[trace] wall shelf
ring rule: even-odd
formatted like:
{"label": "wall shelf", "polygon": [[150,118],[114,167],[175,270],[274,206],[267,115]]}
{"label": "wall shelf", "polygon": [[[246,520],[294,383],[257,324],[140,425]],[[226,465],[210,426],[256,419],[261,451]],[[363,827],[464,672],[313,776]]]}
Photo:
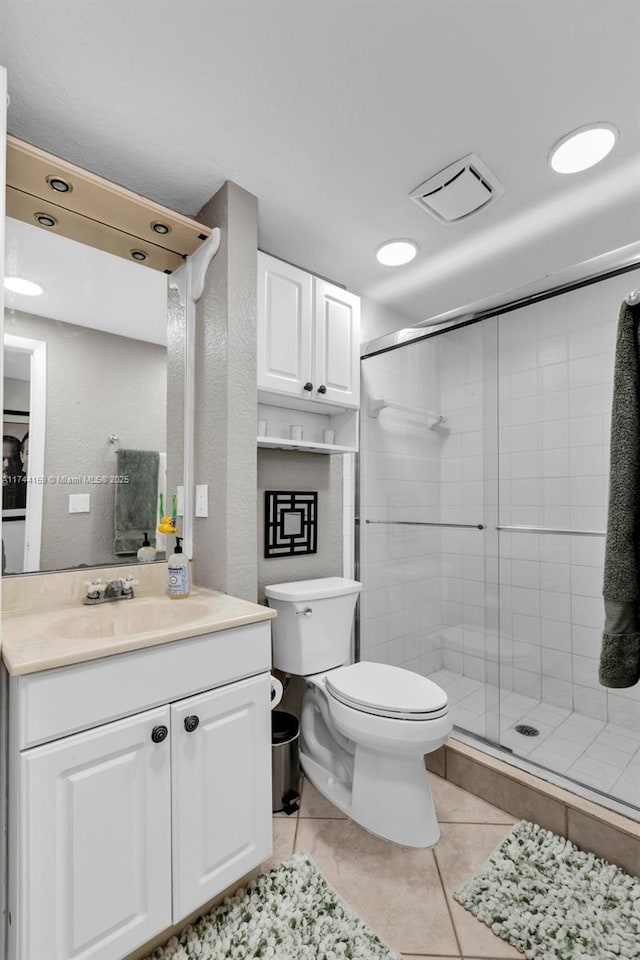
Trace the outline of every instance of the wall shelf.
{"label": "wall shelf", "polygon": [[353,453],[357,452],[357,447],[323,443],[303,440],[299,441],[276,437],[262,436],[257,436],[257,443],[258,447],[275,449],[292,450],[325,454],[340,454]]}
{"label": "wall shelf", "polygon": [[[266,403],[259,398],[257,419],[267,421],[267,434],[257,436],[257,447],[286,450],[297,450],[325,454],[344,454],[358,452],[358,410],[330,409],[321,413],[313,402],[297,408]],[[303,440],[294,440],[290,439],[290,428],[293,424],[303,427]],[[322,442],[323,432],[326,428],[335,431],[334,443],[330,444]]]}

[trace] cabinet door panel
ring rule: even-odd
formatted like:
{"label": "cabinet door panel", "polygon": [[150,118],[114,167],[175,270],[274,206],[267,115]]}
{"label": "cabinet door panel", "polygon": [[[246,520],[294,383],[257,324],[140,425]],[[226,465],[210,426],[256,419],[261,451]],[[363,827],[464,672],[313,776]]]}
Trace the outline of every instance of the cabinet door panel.
{"label": "cabinet door panel", "polygon": [[20,930],[19,960],[117,960],[171,923],[170,775],[170,738],[159,744],[150,741],[153,726],[170,724],[170,710],[164,707],[29,750],[20,755],[19,863],[25,867],[19,882],[20,900],[17,911]]}
{"label": "cabinet door panel", "polygon": [[[183,917],[231,884],[271,855],[270,679],[268,673],[172,705],[173,826],[174,919]],[[198,717],[198,727],[190,733],[185,728],[186,717]]]}
{"label": "cabinet door panel", "polygon": [[[343,406],[359,407],[360,299],[331,284],[315,278],[315,352],[314,397]],[[317,391],[320,385],[326,386],[326,393],[319,395]]]}
{"label": "cabinet door panel", "polygon": [[258,319],[257,374],[258,389],[284,394],[306,397],[304,386],[311,376],[311,276],[300,270],[276,259],[263,254],[258,254]]}

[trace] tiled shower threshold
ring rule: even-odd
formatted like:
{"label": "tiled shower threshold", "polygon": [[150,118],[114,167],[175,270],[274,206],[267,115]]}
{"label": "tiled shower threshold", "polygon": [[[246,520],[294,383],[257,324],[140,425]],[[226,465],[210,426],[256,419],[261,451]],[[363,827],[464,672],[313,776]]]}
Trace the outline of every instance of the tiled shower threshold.
{"label": "tiled shower threshold", "polygon": [[[482,742],[482,749],[494,756],[632,819],[640,820],[640,733],[601,721],[524,696],[497,688],[447,670],[440,670],[429,677],[447,690],[457,737],[470,744]],[[522,726],[536,730],[538,735],[526,736],[515,729]],[[489,731],[500,729],[500,743],[496,744]]]}
{"label": "tiled shower threshold", "polygon": [[566,779],[541,770],[535,765],[485,744],[479,745],[477,740],[456,730],[447,744],[425,758],[429,770],[518,818],[529,820],[569,839],[580,847],[617,864],[634,876],[640,876],[640,811],[631,811],[629,807],[585,790],[578,793],[573,784],[568,789]]}

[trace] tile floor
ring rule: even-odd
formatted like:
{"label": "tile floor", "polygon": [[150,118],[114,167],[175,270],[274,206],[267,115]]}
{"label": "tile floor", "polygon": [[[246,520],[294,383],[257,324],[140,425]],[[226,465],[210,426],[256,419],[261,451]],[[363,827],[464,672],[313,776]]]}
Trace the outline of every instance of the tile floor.
{"label": "tile floor", "polygon": [[272,861],[264,866],[265,870],[300,851],[308,852],[329,882],[355,911],[393,948],[409,960],[428,958],[432,960],[476,960],[509,960],[523,955],[497,937],[484,925],[453,900],[452,892],[472,877],[517,821],[507,813],[436,776],[430,775],[436,808],[441,827],[441,839],[433,850],[417,850],[399,846],[373,836],[346,818],[318,793],[308,781],[303,780],[300,813],[289,818],[280,813],[274,816],[274,855]]}
{"label": "tile floor", "polygon": [[[429,676],[446,690],[451,704],[454,724],[462,729],[493,740],[493,731],[499,727],[502,745],[511,749],[517,755],[640,809],[640,731],[616,726],[518,694],[505,691],[499,704],[499,688],[447,670],[441,670]],[[527,738],[513,729],[519,723],[535,726],[539,731],[539,736]]]}

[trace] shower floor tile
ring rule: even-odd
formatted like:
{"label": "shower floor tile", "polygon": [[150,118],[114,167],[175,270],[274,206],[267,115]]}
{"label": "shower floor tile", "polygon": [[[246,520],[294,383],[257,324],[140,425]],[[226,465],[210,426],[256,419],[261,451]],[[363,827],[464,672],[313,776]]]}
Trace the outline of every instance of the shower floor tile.
{"label": "shower floor tile", "polygon": [[[438,670],[428,677],[443,687],[448,695],[454,724],[462,730],[491,740],[499,740],[501,746],[511,749],[515,755],[537,763],[551,771],[608,794],[615,799],[640,807],[640,735],[630,729],[602,721],[484,683],[448,670]],[[519,723],[532,726],[539,730],[539,736],[528,737],[514,730]]]}

